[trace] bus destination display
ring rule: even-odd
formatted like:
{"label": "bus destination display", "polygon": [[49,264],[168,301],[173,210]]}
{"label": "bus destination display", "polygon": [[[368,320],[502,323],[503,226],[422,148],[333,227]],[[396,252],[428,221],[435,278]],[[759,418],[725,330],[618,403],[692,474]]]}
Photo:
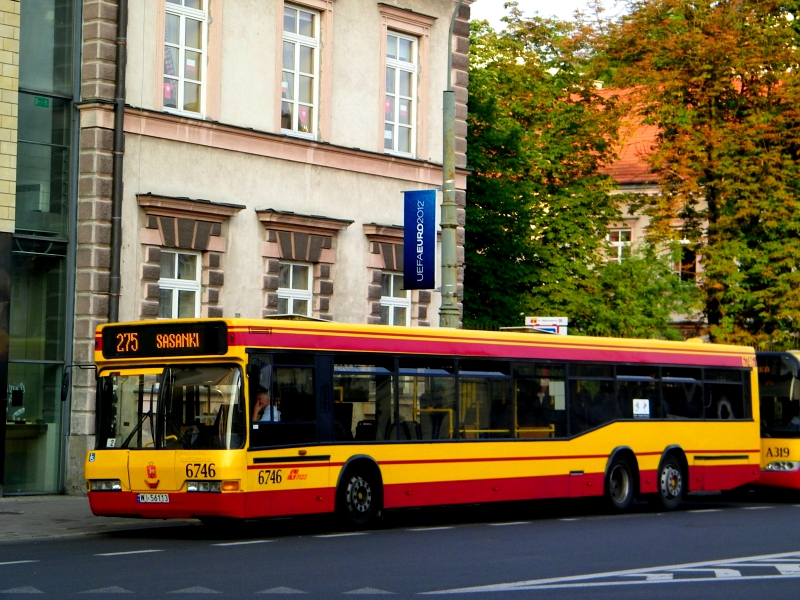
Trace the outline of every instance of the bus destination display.
{"label": "bus destination display", "polygon": [[225,323],[200,323],[107,327],[103,329],[102,340],[102,353],[105,358],[142,357],[157,357],[225,354],[227,350],[226,327]]}

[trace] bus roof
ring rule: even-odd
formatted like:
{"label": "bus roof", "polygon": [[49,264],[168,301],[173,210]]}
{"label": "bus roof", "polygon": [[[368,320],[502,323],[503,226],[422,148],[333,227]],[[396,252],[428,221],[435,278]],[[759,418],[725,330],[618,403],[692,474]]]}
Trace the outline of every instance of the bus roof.
{"label": "bus roof", "polygon": [[410,327],[268,319],[183,319],[106,324],[98,327],[96,339],[96,360],[103,363],[110,358],[103,351],[103,330],[116,331],[178,331],[202,324],[217,324],[225,329],[226,352],[216,354],[236,353],[246,348],[279,348],[289,350],[329,352],[359,352],[493,358],[665,364],[699,366],[755,367],[755,353],[751,347],[660,340],[594,337],[439,328]]}

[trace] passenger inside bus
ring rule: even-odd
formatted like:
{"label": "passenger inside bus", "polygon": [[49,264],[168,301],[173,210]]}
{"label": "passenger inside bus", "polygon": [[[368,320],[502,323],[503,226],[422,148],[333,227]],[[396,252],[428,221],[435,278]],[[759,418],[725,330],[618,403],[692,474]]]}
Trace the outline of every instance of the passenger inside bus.
{"label": "passenger inside bus", "polygon": [[271,404],[271,400],[269,392],[266,388],[259,386],[253,411],[252,422],[279,422],[281,416],[279,408]]}

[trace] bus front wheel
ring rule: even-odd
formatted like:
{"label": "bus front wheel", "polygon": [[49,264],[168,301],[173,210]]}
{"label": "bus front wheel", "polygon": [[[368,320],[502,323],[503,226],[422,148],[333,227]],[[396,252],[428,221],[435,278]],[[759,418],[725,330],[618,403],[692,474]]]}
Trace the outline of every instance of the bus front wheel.
{"label": "bus front wheel", "polygon": [[676,457],[670,455],[664,459],[658,473],[658,501],[662,508],[666,510],[675,510],[681,503],[685,494],[686,484],[686,478],[684,474],[682,466]]}
{"label": "bus front wheel", "polygon": [[624,457],[616,458],[608,471],[606,479],[606,497],[611,509],[617,512],[624,512],[629,508],[633,500],[634,494],[634,484],[633,471],[628,461]]}
{"label": "bus front wheel", "polygon": [[367,468],[358,467],[347,471],[342,481],[339,492],[339,500],[338,504],[341,515],[347,524],[355,528],[364,528],[371,524],[379,514],[381,507],[381,494],[379,478]]}

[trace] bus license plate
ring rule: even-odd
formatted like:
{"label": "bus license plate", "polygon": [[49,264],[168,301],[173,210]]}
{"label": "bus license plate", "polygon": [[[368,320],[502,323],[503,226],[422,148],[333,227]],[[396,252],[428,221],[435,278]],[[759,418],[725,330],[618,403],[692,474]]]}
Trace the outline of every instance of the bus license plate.
{"label": "bus license plate", "polygon": [[139,494],[137,499],[139,503],[169,503],[169,494]]}

